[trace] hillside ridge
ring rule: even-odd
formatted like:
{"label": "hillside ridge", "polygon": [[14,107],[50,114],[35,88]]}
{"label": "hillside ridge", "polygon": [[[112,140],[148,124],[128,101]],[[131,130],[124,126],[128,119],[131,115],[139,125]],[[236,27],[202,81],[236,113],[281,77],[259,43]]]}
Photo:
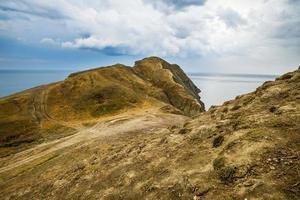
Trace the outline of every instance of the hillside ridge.
{"label": "hillside ridge", "polygon": [[[149,110],[157,109],[162,113],[171,113],[192,116],[204,111],[204,105],[201,101],[198,95],[200,91],[191,81],[180,68],[158,58],[150,57],[137,62],[140,66],[129,67],[121,64],[117,64],[110,66],[97,68],[70,74],[65,80],[32,88],[4,98],[0,98],[0,142],[2,147],[0,150],[0,156],[6,156],[18,151],[35,145],[41,143],[65,137],[75,133],[107,117],[116,116],[125,112]],[[164,70],[156,67],[161,65],[165,65]],[[151,63],[150,65],[144,66],[141,65]]]}
{"label": "hillside ridge", "polygon": [[[28,149],[0,158],[0,193],[7,199],[135,199],[192,199],[196,200],[253,199],[288,199],[297,200],[300,195],[300,153],[300,69],[283,75],[272,81],[267,81],[251,93],[241,95],[219,106],[213,106],[206,112],[200,112],[192,117],[186,116],[178,109],[171,109],[169,105],[160,101],[150,102],[142,107],[129,109],[120,113],[91,120],[87,126],[74,128],[75,133],[44,142]],[[162,91],[176,91],[181,99],[184,91],[190,109],[198,99],[192,99],[192,91],[186,91],[183,85],[174,82],[185,82],[184,77],[175,76],[160,66],[164,63],[155,62],[156,58],[136,63],[133,69],[122,69],[122,75],[127,76],[128,70],[140,74],[136,76],[129,75],[144,89],[143,80],[147,79],[147,88],[160,86]],[[57,120],[52,110],[43,105],[44,95],[36,97],[42,99],[34,108],[43,114],[36,116],[42,118],[40,127],[45,128],[51,124],[51,119]],[[88,76],[96,77],[94,73],[78,74],[76,80],[92,83]],[[65,92],[71,88],[74,76],[64,81],[65,87],[57,87]],[[20,108],[7,106],[5,112],[20,113]],[[104,69],[101,79],[111,79],[111,74]],[[70,120],[61,125],[66,129],[67,125],[72,127],[75,122]],[[113,79],[129,85],[133,86],[114,74]],[[72,91],[86,91],[79,88],[85,88],[78,83]],[[156,79],[159,73],[162,77],[163,82]],[[158,95],[155,99],[168,99]],[[44,111],[48,112],[49,116],[44,116]],[[118,90],[111,90],[118,95]],[[160,93],[153,89],[156,95]],[[25,94],[31,97],[31,92]],[[144,67],[150,71],[142,70]],[[176,104],[179,108],[182,104]]]}

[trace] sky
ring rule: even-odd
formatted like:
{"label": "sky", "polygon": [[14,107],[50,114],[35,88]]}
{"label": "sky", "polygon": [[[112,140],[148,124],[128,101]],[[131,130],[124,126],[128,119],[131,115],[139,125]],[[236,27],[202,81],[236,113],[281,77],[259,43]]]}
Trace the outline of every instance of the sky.
{"label": "sky", "polygon": [[300,0],[173,0],[33,0],[0,0],[0,69],[20,69],[24,70],[39,69],[66,69],[75,71],[95,67],[121,63],[132,66],[135,60],[150,56],[159,56],[172,63],[177,63],[187,72],[215,72],[222,73],[279,74],[296,69],[300,64]]}

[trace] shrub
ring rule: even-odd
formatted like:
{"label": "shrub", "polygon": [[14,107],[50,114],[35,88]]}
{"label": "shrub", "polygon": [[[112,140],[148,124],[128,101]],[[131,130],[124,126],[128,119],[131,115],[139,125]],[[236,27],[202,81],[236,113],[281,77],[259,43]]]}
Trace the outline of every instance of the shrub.
{"label": "shrub", "polygon": [[232,183],[234,179],[234,174],[236,173],[236,169],[235,168],[231,166],[226,166],[228,167],[224,167],[219,170],[218,169],[218,173],[219,179],[223,182],[228,183]]}
{"label": "shrub", "polygon": [[278,109],[274,106],[273,106],[271,107],[270,107],[269,111],[273,113]]}
{"label": "shrub", "polygon": [[225,165],[225,158],[223,157],[218,157],[220,158],[216,158],[213,162],[213,166],[214,170],[218,170],[224,167]]}
{"label": "shrub", "polygon": [[216,148],[222,145],[222,144],[224,140],[224,136],[220,136],[216,137],[213,141],[213,147]]}

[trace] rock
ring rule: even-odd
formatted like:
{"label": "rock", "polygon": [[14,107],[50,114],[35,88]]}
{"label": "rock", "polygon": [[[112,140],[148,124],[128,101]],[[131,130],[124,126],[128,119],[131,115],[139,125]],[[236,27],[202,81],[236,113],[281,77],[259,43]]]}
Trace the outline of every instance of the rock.
{"label": "rock", "polygon": [[170,104],[176,108],[182,111],[187,115],[192,116],[204,111],[205,111],[205,107],[198,94],[201,92],[187,76],[179,66],[174,64],[170,64],[163,60],[157,57],[150,57],[136,62],[133,68],[136,74],[137,74],[145,80],[147,80],[157,87],[162,89],[166,95]]}

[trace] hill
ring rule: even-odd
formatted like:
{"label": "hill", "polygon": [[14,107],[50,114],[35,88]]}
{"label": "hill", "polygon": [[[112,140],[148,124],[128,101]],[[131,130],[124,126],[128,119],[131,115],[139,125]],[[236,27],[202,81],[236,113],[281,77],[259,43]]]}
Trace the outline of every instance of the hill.
{"label": "hill", "polygon": [[[188,104],[167,101],[160,97],[153,98],[160,105],[173,105],[179,112],[168,113],[159,106],[150,109],[132,110],[132,112],[121,112],[117,115],[111,115],[86,128],[81,129],[73,135],[39,145],[35,147],[1,159],[0,174],[0,191],[3,197],[10,199],[193,199],[297,199],[300,195],[300,161],[300,69],[286,74],[273,81],[268,81],[251,93],[240,96],[219,106],[214,106],[206,112],[201,112],[200,106],[196,115],[183,107],[194,108],[190,102],[196,102],[200,105],[199,99],[193,95],[198,91],[189,80],[185,79],[178,67],[168,69],[171,65],[164,66],[164,62],[157,64],[158,58],[151,58],[137,62],[132,70],[142,79],[168,93],[169,89],[174,90],[169,84],[168,73],[174,74],[172,80],[179,85],[177,98],[195,99],[193,101],[185,100]],[[66,80],[85,75],[95,70],[72,75]],[[157,65],[161,71],[164,82],[158,81],[159,73],[155,73]],[[147,67],[154,71],[144,71]],[[81,112],[86,114],[90,108]],[[181,115],[185,113],[194,116]]]}
{"label": "hill", "polygon": [[204,105],[200,100],[198,94],[200,91],[177,65],[170,64],[159,58],[151,57],[136,62],[134,68],[119,64],[107,67],[103,67],[72,74],[63,81],[38,87],[4,98],[0,98],[0,141],[1,147],[0,152],[0,156],[6,156],[17,151],[22,150],[37,144],[50,141],[68,136],[93,124],[102,119],[135,110],[160,109],[161,112],[177,113],[181,113],[188,116],[192,116],[204,111]]}

